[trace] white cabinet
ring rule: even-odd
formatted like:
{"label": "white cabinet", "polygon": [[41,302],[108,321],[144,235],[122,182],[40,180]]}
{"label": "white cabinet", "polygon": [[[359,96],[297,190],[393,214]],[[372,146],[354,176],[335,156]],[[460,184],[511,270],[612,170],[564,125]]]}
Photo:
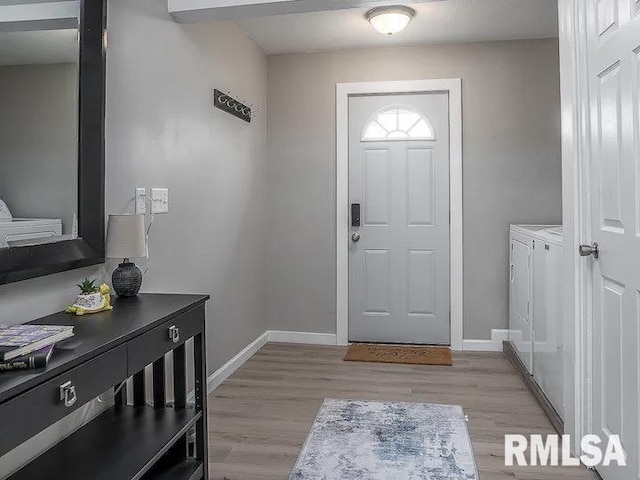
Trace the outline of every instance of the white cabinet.
{"label": "white cabinet", "polygon": [[562,288],[562,238],[562,232],[557,227],[512,225],[510,231],[510,301],[509,316],[510,340],[518,356],[561,418],[564,413],[563,397]]}

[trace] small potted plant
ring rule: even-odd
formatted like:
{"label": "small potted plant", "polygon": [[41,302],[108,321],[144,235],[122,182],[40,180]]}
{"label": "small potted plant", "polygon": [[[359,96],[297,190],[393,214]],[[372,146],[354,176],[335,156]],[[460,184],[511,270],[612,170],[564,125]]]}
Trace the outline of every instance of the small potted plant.
{"label": "small potted plant", "polygon": [[81,293],[77,296],[75,304],[67,309],[68,313],[74,313],[77,315],[81,315],[85,313],[93,313],[105,310],[111,309],[109,298],[109,288],[106,284],[99,287],[95,285],[96,280],[91,280],[87,277],[82,283],[77,285],[80,289]]}

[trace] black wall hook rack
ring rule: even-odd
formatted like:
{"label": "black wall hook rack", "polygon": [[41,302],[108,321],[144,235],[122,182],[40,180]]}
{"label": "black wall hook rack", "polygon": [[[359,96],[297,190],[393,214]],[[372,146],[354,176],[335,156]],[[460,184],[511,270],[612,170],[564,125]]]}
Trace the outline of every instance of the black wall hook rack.
{"label": "black wall hook rack", "polygon": [[252,118],[252,109],[222,91],[215,89],[214,92],[214,106],[240,119],[250,123]]}

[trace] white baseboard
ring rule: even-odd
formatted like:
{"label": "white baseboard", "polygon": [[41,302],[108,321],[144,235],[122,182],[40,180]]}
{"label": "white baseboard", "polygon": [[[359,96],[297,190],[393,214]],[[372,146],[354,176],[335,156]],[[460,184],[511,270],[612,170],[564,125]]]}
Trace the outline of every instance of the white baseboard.
{"label": "white baseboard", "polygon": [[491,332],[491,340],[479,340],[467,339],[463,340],[463,351],[474,351],[497,352],[503,351],[502,342],[509,339],[509,330],[505,329],[493,329]]}
{"label": "white baseboard", "polygon": [[278,343],[295,343],[302,344],[325,345],[337,345],[337,334],[304,332],[299,332],[283,331],[271,330],[267,331],[268,335],[268,341]]}
{"label": "white baseboard", "polygon": [[267,330],[226,363],[209,376],[207,380],[207,392],[211,393],[268,342],[283,343],[316,344],[314,345],[336,345],[336,335],[310,332],[296,332]]}
{"label": "white baseboard", "polygon": [[248,345],[230,360],[208,377],[207,382],[207,392],[210,393],[222,383],[248,360],[269,341],[269,332],[265,330],[265,332]]}
{"label": "white baseboard", "polygon": [[463,342],[463,346],[462,351],[468,352],[473,351],[481,352],[482,351],[487,352],[491,351],[495,351],[495,347],[492,340],[482,340],[464,339]]}

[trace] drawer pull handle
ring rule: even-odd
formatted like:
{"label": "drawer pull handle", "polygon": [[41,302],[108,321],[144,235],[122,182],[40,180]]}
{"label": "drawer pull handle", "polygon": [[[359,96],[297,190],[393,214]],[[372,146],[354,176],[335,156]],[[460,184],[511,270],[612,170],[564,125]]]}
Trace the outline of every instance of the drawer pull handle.
{"label": "drawer pull handle", "polygon": [[73,406],[76,403],[77,399],[76,389],[74,385],[69,381],[59,387],[60,393],[60,401],[63,401],[66,408]]}
{"label": "drawer pull handle", "polygon": [[179,328],[174,325],[170,327],[169,328],[169,339],[174,343],[178,343],[180,339],[180,335]]}

